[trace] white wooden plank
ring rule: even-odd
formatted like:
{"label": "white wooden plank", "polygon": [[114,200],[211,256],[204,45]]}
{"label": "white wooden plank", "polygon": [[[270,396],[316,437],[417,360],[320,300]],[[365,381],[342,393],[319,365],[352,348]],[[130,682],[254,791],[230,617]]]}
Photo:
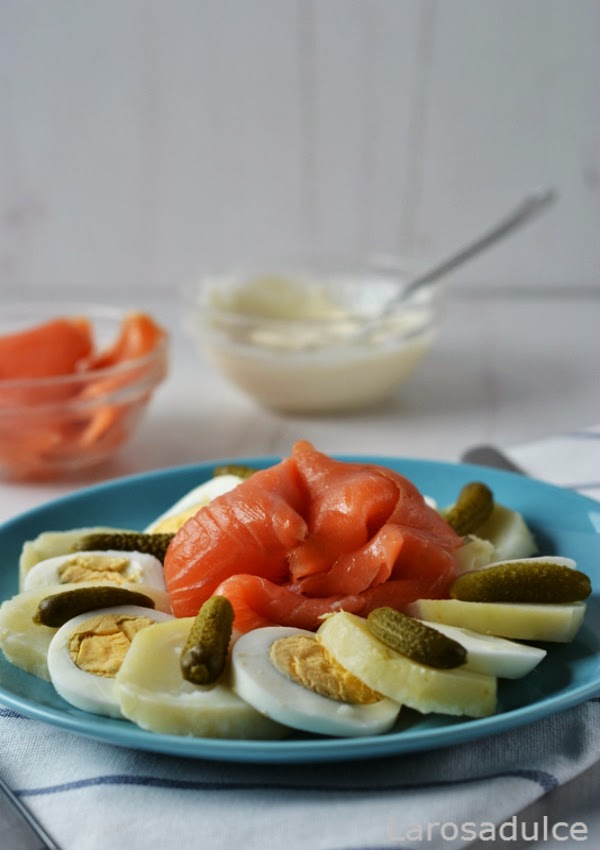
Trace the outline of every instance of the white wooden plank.
{"label": "white wooden plank", "polygon": [[436,44],[433,60],[433,84],[429,111],[424,191],[421,203],[417,247],[423,255],[438,255],[478,231],[499,216],[533,186],[555,184],[561,195],[560,205],[539,222],[456,274],[457,280],[473,284],[483,281],[504,285],[598,285],[600,206],[600,98],[599,3],[589,0],[569,5],[556,0],[494,0],[485,4],[472,0],[453,4],[439,4],[436,25]]}
{"label": "white wooden plank", "polygon": [[78,288],[123,284],[131,266],[130,239],[135,230],[137,206],[136,186],[136,124],[129,105],[136,98],[136,78],[131,72],[131,44],[136,30],[135,3],[128,4],[117,14],[103,14],[102,7],[63,1],[55,4],[3,4],[0,31],[2,130],[0,135],[3,191],[0,202],[6,226],[0,230],[0,251],[6,284],[18,290],[33,285],[50,293],[59,286]]}
{"label": "white wooden plank", "polygon": [[483,280],[500,285],[598,285],[600,188],[599,3],[595,0],[566,4],[558,0],[466,0],[450,5],[431,0],[327,0],[109,0],[101,5],[58,0],[49,5],[23,0],[0,7],[0,286],[15,293],[69,287],[94,294],[128,287],[132,294],[164,290],[206,266],[305,247],[331,252],[400,251],[435,257],[484,226],[532,184],[555,182],[562,193],[561,205],[544,220],[462,272],[458,280],[473,285]]}
{"label": "white wooden plank", "polygon": [[430,0],[419,3],[386,1],[373,4],[365,25],[367,36],[366,48],[367,58],[365,73],[369,87],[365,108],[365,136],[363,168],[363,214],[364,248],[370,252],[406,254],[410,246],[408,236],[412,231],[415,219],[414,187],[421,159],[419,130],[422,104],[428,71],[424,64],[427,58],[427,35]]}
{"label": "white wooden plank", "polygon": [[158,264],[175,279],[221,262],[235,262],[267,256],[279,246],[293,245],[302,227],[302,156],[297,3],[271,0],[248,4],[256,14],[246,14],[247,4],[232,2],[193,4],[175,4],[176,14],[163,15],[160,3],[155,6],[155,34],[157,74],[162,90],[157,108],[160,113],[160,172],[157,180],[159,248]]}
{"label": "white wooden plank", "polygon": [[415,5],[403,2],[348,2],[336,1],[316,5],[314,74],[315,120],[315,246],[325,252],[395,251],[408,165],[408,131],[414,99],[415,33],[419,18]]}

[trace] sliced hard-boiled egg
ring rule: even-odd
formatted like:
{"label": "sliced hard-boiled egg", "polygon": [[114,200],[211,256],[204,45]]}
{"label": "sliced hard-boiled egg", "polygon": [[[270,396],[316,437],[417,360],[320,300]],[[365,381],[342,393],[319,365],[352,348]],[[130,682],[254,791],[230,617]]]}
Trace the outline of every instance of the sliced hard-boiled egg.
{"label": "sliced hard-boiled egg", "polygon": [[584,602],[551,604],[545,603],[474,602],[451,599],[420,599],[409,605],[409,612],[415,617],[433,622],[462,627],[484,634],[489,634],[516,640],[560,642],[568,642],[572,641],[582,625],[587,607]]}
{"label": "sliced hard-boiled egg", "polygon": [[47,663],[52,684],[61,697],[74,706],[85,711],[113,717],[122,717],[115,678],[136,633],[158,622],[172,619],[171,615],[152,609],[135,606],[124,605],[92,611],[73,618],[60,627],[52,639],[48,649]]}
{"label": "sliced hard-boiled egg", "polygon": [[[48,647],[58,629],[34,622],[34,617],[41,601],[48,597],[84,587],[97,587],[96,581],[79,583],[37,587],[31,590],[24,591],[3,602],[0,608],[0,648],[7,659],[16,666],[43,679],[50,680],[47,663]],[[154,601],[156,609],[171,613],[170,601],[166,591],[150,587],[143,589],[144,594],[151,597]],[[118,586],[132,591],[139,590],[138,586],[126,583]]]}
{"label": "sliced hard-boiled egg", "polygon": [[175,532],[190,518],[196,514],[198,510],[208,504],[215,498],[233,489],[245,479],[235,474],[223,474],[216,476],[193,489],[180,499],[150,524],[144,531],[151,533],[164,533]]}
{"label": "sliced hard-boiled egg", "polygon": [[411,660],[382,643],[370,630],[365,619],[346,612],[340,612],[327,616],[316,634],[329,653],[344,667],[370,687],[391,699],[424,713],[434,712],[481,717],[492,714],[495,709],[497,681],[495,677],[458,668],[448,669],[437,669]]}
{"label": "sliced hard-boiled egg", "polygon": [[546,650],[495,636],[483,634],[468,629],[427,621],[422,622],[461,644],[467,651],[467,661],[459,668],[502,678],[519,678],[528,674],[547,655]]}
{"label": "sliced hard-boiled egg", "polygon": [[162,563],[153,555],[132,551],[100,550],[96,551],[84,551],[61,555],[38,562],[25,575],[23,590],[29,590],[46,585],[54,585],[83,582],[138,585],[140,587],[152,587],[165,590],[164,573]]}
{"label": "sliced hard-boiled egg", "polygon": [[41,561],[60,555],[72,552],[78,541],[90,534],[120,532],[126,530],[103,526],[93,526],[60,531],[43,531],[34,539],[25,541],[22,547],[19,560],[19,589],[24,589],[25,576],[34,565]]}
{"label": "sliced hard-boiled egg", "polygon": [[159,733],[219,738],[262,739],[280,738],[290,731],[259,712],[233,692],[229,683],[229,673],[227,669],[214,684],[200,686],[187,681],[181,674],[180,657],[195,619],[191,617],[172,620],[141,631],[136,635],[116,678],[117,688],[122,714],[142,728]]}
{"label": "sliced hard-boiled egg", "polygon": [[[324,695],[301,683],[302,678],[292,678],[276,666],[273,660],[273,649],[281,640],[302,638],[310,641],[319,649],[314,633],[299,629],[278,626],[257,629],[247,633],[238,639],[232,649],[232,685],[237,694],[265,715],[293,728],[314,733],[343,737],[380,734],[389,730],[396,721],[400,708],[400,704],[375,693],[372,702],[362,703],[343,701]],[[322,671],[317,671],[316,678],[324,678]],[[347,671],[341,671],[349,679]]]}

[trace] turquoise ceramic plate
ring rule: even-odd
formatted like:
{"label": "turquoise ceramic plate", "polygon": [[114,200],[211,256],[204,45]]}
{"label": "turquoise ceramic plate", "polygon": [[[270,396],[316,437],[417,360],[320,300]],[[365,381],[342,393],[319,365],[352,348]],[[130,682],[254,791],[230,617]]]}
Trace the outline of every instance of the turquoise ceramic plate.
{"label": "turquoise ceramic plate", "polygon": [[[296,735],[284,741],[264,742],[187,738],[149,733],[126,721],[118,721],[77,711],[58,697],[51,685],[13,667],[0,655],[0,701],[24,714],[62,728],[121,746],[185,756],[243,762],[291,762],[330,761],[385,756],[452,745],[512,729],[566,709],[600,692],[600,504],[571,492],[513,474],[464,465],[384,457],[375,460],[398,470],[441,504],[452,502],[461,486],[474,478],[488,482],[499,501],[522,512],[535,532],[543,552],[570,556],[591,576],[594,592],[589,602],[585,623],[575,641],[568,646],[548,645],[548,656],[526,679],[500,682],[497,714],[477,720],[401,712],[399,725],[383,736],[343,739]],[[17,564],[22,542],[45,530],[104,524],[141,529],[194,486],[211,476],[213,464],[202,464],[129,477],[74,493],[23,515],[0,528],[1,571],[0,576],[0,599],[8,598],[17,591]],[[278,459],[270,457],[239,461],[256,466],[269,466]],[[374,461],[374,457],[343,457],[347,460]]]}

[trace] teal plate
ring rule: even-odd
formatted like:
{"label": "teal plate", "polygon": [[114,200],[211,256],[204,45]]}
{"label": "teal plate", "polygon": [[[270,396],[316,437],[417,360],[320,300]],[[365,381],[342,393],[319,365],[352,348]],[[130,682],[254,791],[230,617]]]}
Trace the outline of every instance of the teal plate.
{"label": "teal plate", "polygon": [[[572,492],[514,474],[471,466],[410,459],[368,456],[341,456],[342,460],[380,463],[399,471],[442,505],[453,501],[459,489],[470,480],[484,480],[493,490],[498,501],[522,513],[538,539],[542,553],[569,556],[591,577],[593,589],[583,626],[573,643],[545,645],[549,655],[525,679],[499,682],[497,713],[477,720],[437,715],[422,715],[403,709],[396,727],[385,735],[347,739],[294,734],[284,741],[257,741],[192,738],[146,732],[129,722],[92,715],[71,707],[57,695],[51,685],[10,665],[0,653],[0,701],[22,714],[71,731],[120,746],[188,757],[252,763],[291,763],[338,761],[388,756],[449,746],[520,727],[573,706],[600,693],[600,503]],[[33,510],[0,526],[1,571],[0,576],[0,600],[17,593],[19,556],[23,542],[46,530],[57,530],[90,525],[109,525],[142,529],[188,491],[210,477],[215,463],[162,470],[115,480],[71,494]],[[221,460],[261,467],[272,465],[278,457]]]}

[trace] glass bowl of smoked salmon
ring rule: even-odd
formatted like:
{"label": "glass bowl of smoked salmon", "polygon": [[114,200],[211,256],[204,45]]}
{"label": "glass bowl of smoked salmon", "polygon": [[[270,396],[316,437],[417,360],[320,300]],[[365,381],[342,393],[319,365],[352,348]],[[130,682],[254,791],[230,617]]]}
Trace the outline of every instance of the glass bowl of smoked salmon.
{"label": "glass bowl of smoked salmon", "polygon": [[4,304],[0,308],[0,479],[21,481],[57,478],[101,463],[109,459],[133,434],[156,388],[166,378],[168,359],[168,334],[152,317],[143,312],[93,304],[57,303]]}
{"label": "glass bowl of smoked salmon", "polygon": [[184,326],[216,369],[248,396],[266,408],[293,413],[325,413],[364,408],[388,398],[411,375],[434,343],[441,316],[442,290],[435,286],[404,296],[404,285],[409,276],[401,263],[389,258],[358,261],[337,261],[311,257],[205,274],[182,288]]}

